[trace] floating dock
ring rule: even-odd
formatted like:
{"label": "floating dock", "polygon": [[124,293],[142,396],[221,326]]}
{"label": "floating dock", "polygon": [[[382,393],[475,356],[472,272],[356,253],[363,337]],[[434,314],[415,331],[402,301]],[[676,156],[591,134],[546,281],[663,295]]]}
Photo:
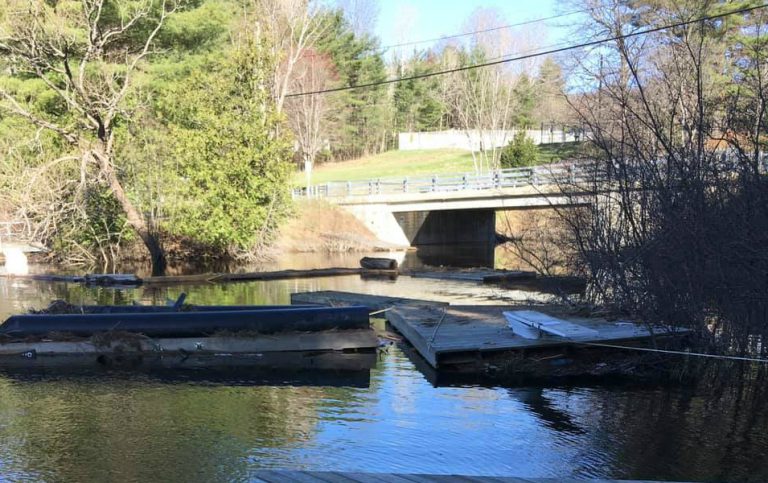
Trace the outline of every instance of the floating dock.
{"label": "floating dock", "polygon": [[138,372],[151,379],[167,382],[201,382],[206,384],[236,386],[303,386],[370,387],[370,370],[375,367],[378,360],[377,353],[372,350],[365,352],[267,352],[247,355],[229,354],[225,356],[220,354],[174,353],[114,353],[97,358],[92,354],[61,354],[31,358],[18,355],[14,356],[0,357],[0,375],[16,379],[55,375],[68,378],[91,377],[107,372],[113,377],[130,376]]}
{"label": "floating dock", "polygon": [[338,291],[318,291],[314,292],[309,292],[295,293],[291,294],[291,301],[292,305],[307,304],[334,306],[362,305],[368,307],[372,310],[382,310],[391,308],[395,306],[435,306],[442,307],[450,305],[445,302],[441,302],[407,298],[375,295]]}
{"label": "floating dock", "polygon": [[[624,321],[610,321],[603,319],[577,317],[566,315],[554,308],[510,306],[397,306],[386,313],[387,320],[408,340],[425,360],[435,369],[448,365],[466,364],[481,359],[485,353],[494,353],[513,351],[523,354],[535,349],[548,349],[579,346],[585,347],[590,344],[626,342],[647,339],[655,335],[661,336],[672,335],[669,330],[660,328],[652,333],[648,327]],[[504,312],[521,313],[530,321],[534,329],[542,332],[541,337],[527,338],[511,328]],[[550,326],[542,320],[559,316],[559,321]],[[684,331],[672,331],[677,335]]]}
{"label": "floating dock", "polygon": [[537,277],[536,272],[526,271],[514,271],[483,269],[474,269],[470,270],[411,270],[401,272],[406,275],[416,278],[430,278],[434,279],[464,281],[479,283],[497,283],[524,280],[531,280]]}
{"label": "floating dock", "polygon": [[[536,372],[548,368],[547,364],[566,364],[568,357],[576,352],[601,352],[600,345],[622,344],[628,346],[645,344],[653,338],[663,339],[688,333],[686,329],[647,326],[627,321],[614,321],[601,318],[578,317],[568,312],[566,307],[551,305],[542,306],[516,305],[450,305],[443,302],[332,291],[293,293],[291,299],[294,304],[319,304],[335,306],[362,304],[376,310],[384,311],[387,321],[405,338],[432,369],[456,368],[481,370],[486,359],[500,355],[507,360],[525,360],[527,364],[521,364],[521,372]],[[565,375],[576,375],[579,371],[590,372],[587,365],[560,371]],[[545,360],[549,362],[537,368],[535,363]],[[611,362],[617,363],[627,359],[626,355]]]}

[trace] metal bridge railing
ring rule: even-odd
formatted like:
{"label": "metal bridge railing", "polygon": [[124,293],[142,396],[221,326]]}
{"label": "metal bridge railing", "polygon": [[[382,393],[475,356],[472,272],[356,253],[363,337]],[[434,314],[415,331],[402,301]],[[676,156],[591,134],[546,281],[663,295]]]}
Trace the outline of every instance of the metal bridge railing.
{"label": "metal bridge railing", "polygon": [[420,177],[382,178],[359,181],[331,182],[312,186],[308,193],[306,188],[293,189],[294,198],[304,197],[319,198],[339,198],[396,194],[409,194],[462,191],[467,190],[483,190],[559,184],[574,184],[597,180],[596,162],[583,162],[581,163],[565,163],[532,167],[502,169],[486,173],[463,173]]}

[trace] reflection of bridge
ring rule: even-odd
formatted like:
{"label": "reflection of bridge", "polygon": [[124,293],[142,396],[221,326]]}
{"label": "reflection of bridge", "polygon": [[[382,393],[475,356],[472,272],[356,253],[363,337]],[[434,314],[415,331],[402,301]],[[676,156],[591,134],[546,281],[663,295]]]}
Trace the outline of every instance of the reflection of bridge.
{"label": "reflection of bridge", "polygon": [[18,221],[4,221],[0,223],[0,250],[5,260],[5,273],[10,274],[25,274],[28,272],[27,259],[25,253],[42,251],[41,245],[32,241],[28,224]]}
{"label": "reflection of bridge", "polygon": [[[383,241],[399,245],[493,244],[495,240],[495,210],[581,205],[578,194],[584,192],[583,187],[599,179],[593,163],[570,163],[524,168],[505,169],[485,174],[468,174],[433,176],[424,178],[381,179],[361,181],[328,183],[313,187],[309,197],[322,198],[344,207],[360,219]],[[294,196],[306,196],[306,190],[296,190]]]}

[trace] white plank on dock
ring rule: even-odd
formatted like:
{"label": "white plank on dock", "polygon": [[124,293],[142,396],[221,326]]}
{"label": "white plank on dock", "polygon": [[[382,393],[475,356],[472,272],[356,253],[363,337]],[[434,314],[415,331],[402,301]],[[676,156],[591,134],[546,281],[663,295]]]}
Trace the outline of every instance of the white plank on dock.
{"label": "white plank on dock", "polygon": [[[535,329],[542,332],[564,338],[579,339],[593,338],[599,334],[597,330],[580,325],[536,311],[528,310],[518,310],[516,311],[504,311],[503,314],[510,322],[516,322],[531,329]],[[532,337],[537,339],[540,337]]]}

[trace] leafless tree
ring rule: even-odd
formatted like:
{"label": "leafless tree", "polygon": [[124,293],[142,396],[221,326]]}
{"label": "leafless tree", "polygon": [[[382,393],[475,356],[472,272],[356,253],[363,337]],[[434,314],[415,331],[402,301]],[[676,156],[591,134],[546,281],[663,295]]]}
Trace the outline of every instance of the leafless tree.
{"label": "leafless tree", "polygon": [[[692,21],[718,11],[715,2],[626,2],[609,0],[590,2],[593,34],[617,39],[574,57],[584,83],[593,90],[570,99],[591,134],[601,168],[593,184],[580,194],[581,201],[591,196],[590,209],[574,210],[567,220],[574,248],[579,252],[580,268],[590,277],[591,299],[651,323],[690,324],[706,343],[742,351],[767,349],[758,341],[768,333],[765,323],[768,257],[763,233],[768,229],[768,192],[761,166],[766,129],[765,41],[759,36],[764,24],[763,12],[755,11],[708,21]],[[673,28],[627,38],[630,33],[668,24],[680,24]]]}
{"label": "leafless tree", "polygon": [[[305,169],[310,172],[315,163],[317,154],[323,149],[328,135],[326,128],[327,115],[330,107],[328,95],[314,94],[289,98],[286,103],[286,111],[290,125],[294,133],[299,153],[305,164]],[[290,84],[292,89],[297,92],[308,92],[317,91],[328,87],[333,79],[333,65],[330,59],[319,51],[307,50],[304,55],[297,63],[293,70],[293,79]]]}
{"label": "leafless tree", "polygon": [[[443,81],[443,96],[454,118],[471,139],[475,134],[479,140],[479,150],[473,152],[473,160],[476,171],[498,169],[500,165],[500,151],[495,147],[506,143],[506,132],[512,128],[512,117],[517,107],[514,89],[522,73],[534,73],[537,61],[533,60],[514,64],[501,64],[475,69],[461,71],[445,77]],[[518,52],[530,50],[534,42],[525,30],[504,30],[475,34],[467,48],[446,48],[443,55],[446,68],[460,67],[469,64],[498,60]],[[466,30],[477,31],[489,29],[504,23],[502,14],[493,10],[476,10],[465,25]]]}
{"label": "leafless tree", "polygon": [[[0,87],[0,111],[19,117],[38,127],[55,133],[78,154],[81,162],[80,180],[82,186],[89,180],[97,179],[106,185],[121,205],[128,223],[144,243],[150,253],[154,273],[162,272],[165,267],[165,256],[156,232],[147,222],[126,193],[115,162],[115,141],[114,128],[117,120],[127,115],[124,102],[131,88],[134,75],[145,58],[152,53],[154,42],[169,15],[175,11],[176,5],[167,0],[119,1],[109,2],[116,10],[107,9],[107,0],[82,0],[76,9],[72,4],[61,5],[40,0],[6,0],[0,40],[0,51],[7,61],[7,67],[12,74],[34,76],[42,81],[50,92],[57,96],[66,108],[69,116],[58,119],[48,118],[34,111],[23,94],[10,86]],[[142,36],[138,43],[134,35]]]}
{"label": "leafless tree", "polygon": [[275,63],[274,77],[272,84],[273,95],[278,112],[282,111],[286,100],[286,95],[290,92],[296,66],[306,57],[307,51],[313,49],[317,40],[322,36],[326,28],[326,24],[321,14],[322,10],[318,3],[310,0],[255,0],[255,21],[261,25],[269,40],[268,44]]}

